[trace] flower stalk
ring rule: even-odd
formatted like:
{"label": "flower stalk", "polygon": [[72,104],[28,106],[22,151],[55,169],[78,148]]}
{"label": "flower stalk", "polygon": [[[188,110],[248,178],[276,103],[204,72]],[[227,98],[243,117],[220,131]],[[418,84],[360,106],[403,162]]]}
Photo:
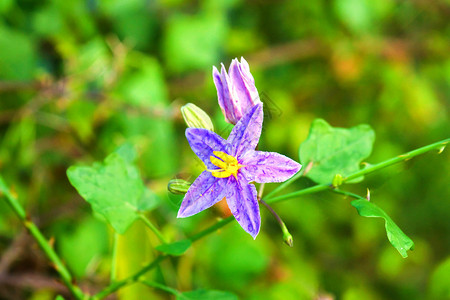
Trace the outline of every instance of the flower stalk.
{"label": "flower stalk", "polygon": [[111,283],[115,281],[116,281],[117,269],[117,260],[118,244],[119,234],[116,232],[114,232],[113,235],[112,251],[111,260],[111,264],[110,281]]}
{"label": "flower stalk", "polygon": [[285,224],[282,220],[280,216],[275,212],[271,206],[261,199],[259,199],[259,203],[260,201],[269,211],[275,218],[280,226],[281,230],[282,230],[283,238],[284,241],[288,246],[293,247],[293,238],[289,231],[288,230]]}
{"label": "flower stalk", "polygon": [[139,217],[150,230],[153,231],[160,241],[164,244],[168,243],[162,234],[156,227],[143,213],[139,214]]}

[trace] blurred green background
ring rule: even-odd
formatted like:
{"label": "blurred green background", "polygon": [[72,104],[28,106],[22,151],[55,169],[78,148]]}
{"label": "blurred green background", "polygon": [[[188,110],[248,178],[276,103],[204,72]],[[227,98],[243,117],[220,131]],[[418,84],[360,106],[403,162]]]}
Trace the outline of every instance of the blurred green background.
{"label": "blurred green background", "polygon": [[[0,5],[0,172],[46,236],[54,238],[55,247],[85,290],[93,292],[106,285],[109,277],[112,231],[106,224],[92,216],[90,207],[69,184],[65,172],[70,165],[101,160],[123,143],[131,142],[139,152],[138,166],[147,185],[160,196],[160,205],[149,216],[170,240],[180,239],[214,223],[219,214],[212,209],[188,219],[176,220],[177,205],[181,199],[166,192],[167,180],[177,177],[193,180],[202,168],[184,137],[185,126],[178,108],[191,101],[213,116],[217,131],[226,136],[230,130],[220,112],[211,75],[213,65],[229,64],[232,58],[244,56],[248,61],[266,110],[260,149],[280,152],[298,160],[298,147],[306,137],[312,120],[320,117],[337,127],[350,127],[363,123],[371,124],[377,135],[373,153],[368,161],[374,163],[448,137],[450,132],[450,2],[446,0],[396,0],[270,1],[105,0],[65,1],[1,0]],[[370,187],[373,202],[381,206],[416,244],[416,249],[404,260],[389,243],[381,220],[359,217],[347,199],[326,192],[274,204],[274,209],[281,215],[294,237],[294,249],[283,245],[279,227],[268,212],[262,208],[262,230],[255,242],[235,222],[199,241],[182,257],[166,261],[148,277],[180,290],[204,288],[232,291],[243,299],[450,299],[450,224],[449,151],[438,154],[433,152],[367,176],[365,181],[345,188],[363,195]],[[0,299],[52,299],[64,290],[47,261],[4,201],[0,201]],[[124,278],[153,258],[158,240],[138,221],[119,241],[118,278]],[[117,299],[169,299],[168,294],[138,285],[122,289]],[[313,185],[311,181],[303,179],[290,187],[290,191]],[[277,185],[268,184],[267,191]]]}

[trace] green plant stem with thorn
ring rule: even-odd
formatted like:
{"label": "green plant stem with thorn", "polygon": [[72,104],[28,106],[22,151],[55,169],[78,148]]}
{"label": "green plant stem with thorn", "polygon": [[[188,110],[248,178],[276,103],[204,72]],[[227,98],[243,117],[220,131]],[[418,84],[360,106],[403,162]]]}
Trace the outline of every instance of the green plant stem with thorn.
{"label": "green plant stem with thorn", "polygon": [[15,196],[11,192],[5,183],[2,177],[0,175],[0,190],[7,202],[36,241],[45,254],[52,263],[54,267],[59,274],[64,283],[76,299],[87,299],[88,296],[84,294],[80,288],[74,283],[74,279],[68,270],[52,247],[36,225],[34,224],[32,220],[28,218],[25,211]]}
{"label": "green plant stem with thorn", "polygon": [[[95,295],[90,297],[82,292],[82,291],[73,281],[73,277],[35,224],[27,218],[25,211],[15,197],[13,196],[0,176],[0,190],[8,203],[36,241],[49,259],[53,264],[66,286],[76,299],[86,299],[97,300],[102,299],[115,292],[121,288],[127,285],[142,281],[141,276],[154,268],[162,261],[166,259],[169,255],[159,255],[155,259],[133,275],[124,279],[113,282],[104,289]],[[347,176],[342,179],[342,183],[376,171],[381,169],[436,149],[442,151],[450,141],[450,138],[414,150],[376,164],[370,165],[359,171]],[[335,190],[332,184],[321,184],[283,195],[279,196],[273,196],[278,192],[284,189],[302,176],[301,171],[288,181],[282,184],[266,196],[261,199],[268,203],[273,203],[289,199],[330,189],[340,193],[340,190]],[[219,221],[213,225],[192,236],[189,240],[193,242],[223,227],[232,221],[232,216]],[[165,242],[163,237],[155,227],[151,223],[150,229],[152,229],[162,242]],[[169,291],[167,287],[162,288],[162,285],[153,283],[149,284],[146,282],[147,285],[155,287]],[[353,195],[348,192],[343,192],[351,197],[363,198],[357,195]],[[141,217],[142,220],[148,225],[148,219]],[[114,279],[114,275],[110,279]]]}

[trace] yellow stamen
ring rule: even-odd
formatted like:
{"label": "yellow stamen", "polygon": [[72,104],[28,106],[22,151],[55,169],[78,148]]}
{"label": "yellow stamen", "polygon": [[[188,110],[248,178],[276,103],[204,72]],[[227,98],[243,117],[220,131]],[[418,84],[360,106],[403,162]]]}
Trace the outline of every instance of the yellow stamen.
{"label": "yellow stamen", "polygon": [[222,169],[226,169],[227,167],[227,163],[213,156],[210,156],[210,159],[211,163],[218,167]]}
{"label": "yellow stamen", "polygon": [[209,170],[214,177],[221,178],[226,178],[232,175],[237,179],[238,170],[243,166],[239,164],[236,158],[225,153],[221,151],[214,151],[213,154],[218,157],[210,156],[210,162],[221,169],[217,170]]}
{"label": "yellow stamen", "polygon": [[232,175],[230,172],[223,170],[219,171],[211,171],[211,172],[214,177],[221,178],[226,178]]}
{"label": "yellow stamen", "polygon": [[221,159],[225,162],[229,164],[238,164],[238,162],[236,158],[221,151],[213,151],[213,154],[220,158]]}

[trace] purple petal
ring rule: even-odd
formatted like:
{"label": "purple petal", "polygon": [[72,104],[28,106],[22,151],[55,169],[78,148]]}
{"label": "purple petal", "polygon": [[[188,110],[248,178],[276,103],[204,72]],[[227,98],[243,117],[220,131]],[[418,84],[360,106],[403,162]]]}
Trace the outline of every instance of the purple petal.
{"label": "purple petal", "polygon": [[229,76],[233,84],[235,97],[239,99],[241,115],[246,112],[250,109],[256,104],[260,102],[259,95],[255,85],[254,79],[250,72],[248,64],[243,57],[240,64],[237,59],[233,60],[230,66],[229,72]]}
{"label": "purple petal", "polygon": [[227,84],[226,82],[222,82],[222,76],[219,72],[215,66],[213,68],[213,80],[216,87],[219,105],[223,114],[224,115],[226,120],[229,121],[229,119],[233,119],[232,113],[233,111],[232,103],[230,102],[230,98]]}
{"label": "purple petal", "polygon": [[177,216],[179,218],[189,217],[202,211],[210,207],[224,198],[226,193],[226,189],[225,186],[228,179],[224,179],[213,177],[209,171],[203,171],[190,187],[183,200]]}
{"label": "purple petal", "polygon": [[242,117],[236,125],[232,130],[227,140],[230,145],[232,145],[232,149],[229,149],[230,154],[238,158],[239,159],[240,155],[250,150],[254,150],[258,143],[261,133],[263,118],[263,114],[262,103],[258,103]]}
{"label": "purple petal", "polygon": [[238,181],[232,176],[229,177],[229,186],[226,198],[227,203],[232,213],[242,228],[247,232],[255,239],[259,232],[261,222],[256,189],[254,185],[246,183],[245,179],[242,175],[238,174]]}
{"label": "purple petal", "polygon": [[193,151],[204,163],[209,169],[216,169],[217,167],[212,164],[210,160],[210,156],[212,156],[214,151],[225,151],[226,141],[221,137],[215,133],[206,129],[198,128],[188,128],[185,133],[188,141]]}
{"label": "purple petal", "polygon": [[234,94],[234,89],[231,80],[228,75],[224,65],[222,64],[220,74],[214,66],[213,71],[213,79],[217,90],[218,96],[219,104],[227,122],[232,124],[236,124],[242,114],[238,109],[239,106],[237,102],[238,100]]}
{"label": "purple petal", "polygon": [[274,152],[252,151],[248,151],[241,159],[240,163],[246,167],[240,168],[247,181],[250,182],[266,183],[271,182],[281,182],[285,181],[297,173],[300,169],[301,165],[295,161],[283,155]]}

